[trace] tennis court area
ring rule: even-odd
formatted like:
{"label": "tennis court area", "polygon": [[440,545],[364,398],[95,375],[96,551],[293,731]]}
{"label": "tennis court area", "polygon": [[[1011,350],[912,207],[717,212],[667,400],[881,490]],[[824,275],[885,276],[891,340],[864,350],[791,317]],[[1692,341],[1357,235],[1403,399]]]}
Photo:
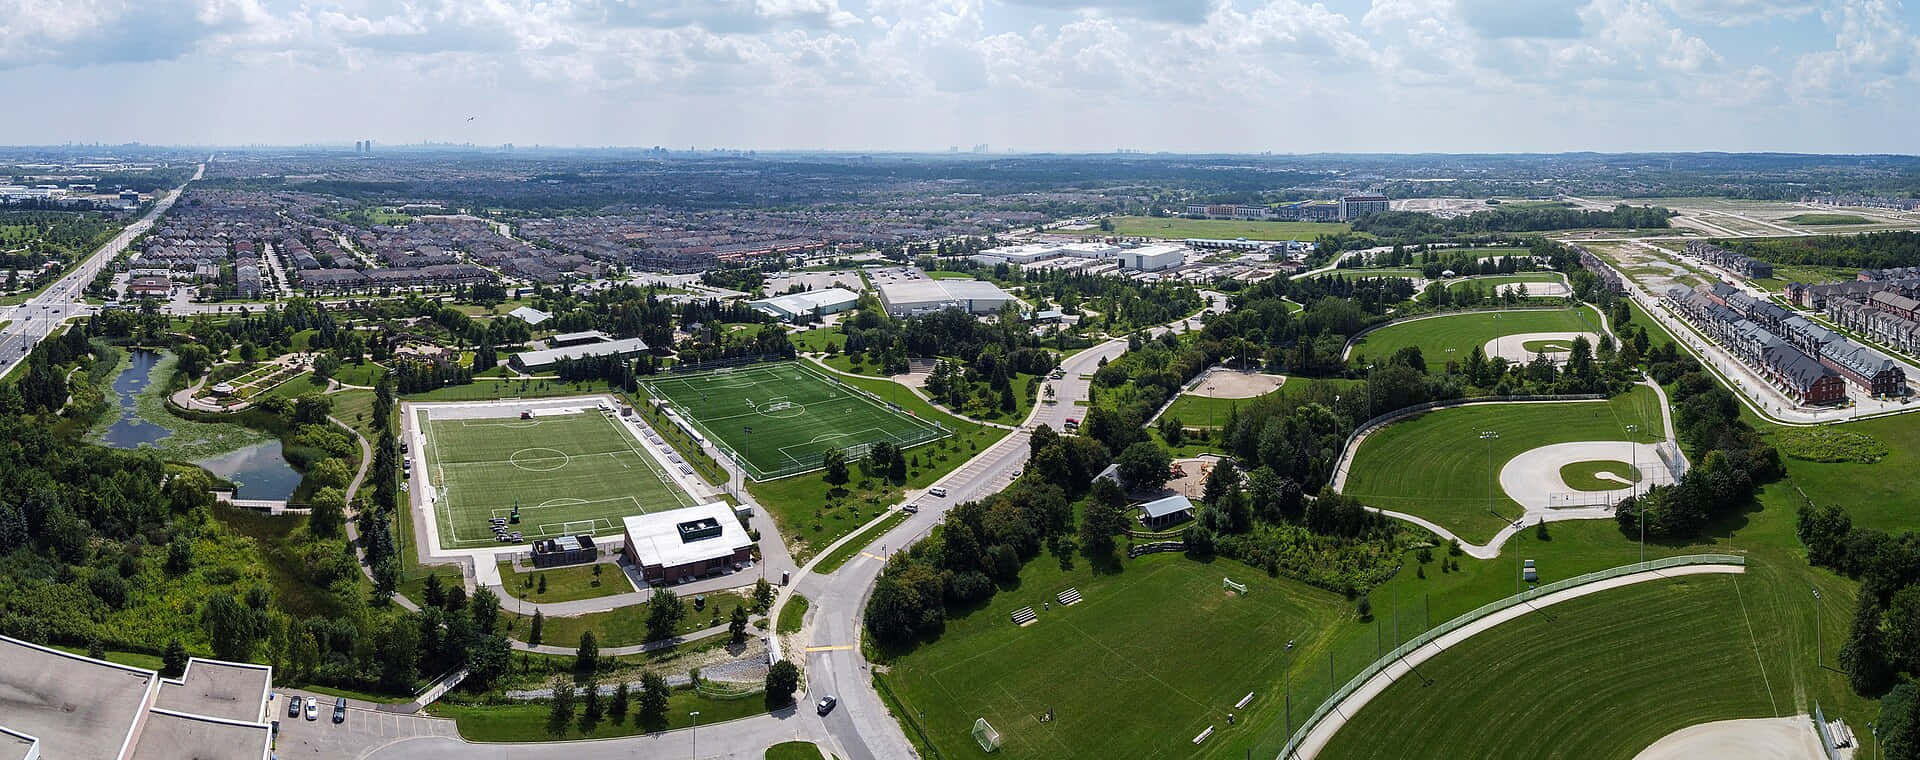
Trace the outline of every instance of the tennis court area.
{"label": "tennis court area", "polygon": [[821,468],[824,451],[846,449],[850,460],[859,458],[874,443],[885,441],[904,447],[936,440],[951,434],[938,424],[919,418],[798,362],[780,362],[661,377],[644,381],[644,389],[695,432],[723,449],[756,480],[763,481]]}
{"label": "tennis court area", "polygon": [[517,507],[521,520],[506,527],[528,540],[578,534],[611,535],[620,532],[623,516],[691,506],[693,501],[612,414],[587,403],[581,408],[538,408],[530,419],[521,419],[521,407],[507,404],[428,409],[423,428],[426,473],[437,493],[434,509],[442,547],[469,548],[503,544],[493,534],[490,519],[509,519]]}

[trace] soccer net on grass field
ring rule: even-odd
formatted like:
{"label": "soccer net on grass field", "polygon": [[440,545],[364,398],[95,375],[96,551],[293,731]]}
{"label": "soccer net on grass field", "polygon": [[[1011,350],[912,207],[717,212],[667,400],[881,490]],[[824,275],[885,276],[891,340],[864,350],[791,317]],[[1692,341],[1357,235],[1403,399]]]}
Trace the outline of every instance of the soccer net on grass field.
{"label": "soccer net on grass field", "polygon": [[999,749],[1001,742],[1001,735],[983,718],[979,718],[974,725],[972,732],[974,737],[984,751],[991,753]]}

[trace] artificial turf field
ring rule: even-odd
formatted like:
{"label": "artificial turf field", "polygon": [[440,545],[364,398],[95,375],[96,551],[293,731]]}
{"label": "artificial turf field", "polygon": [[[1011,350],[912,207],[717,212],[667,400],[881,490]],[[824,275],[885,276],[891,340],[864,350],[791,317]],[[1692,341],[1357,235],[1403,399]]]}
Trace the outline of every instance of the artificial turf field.
{"label": "artificial turf field", "polygon": [[730,450],[756,480],[767,480],[821,467],[824,451],[862,447],[885,440],[905,447],[944,438],[949,432],[793,361],[650,379],[642,384],[653,397],[662,399],[710,439]]}
{"label": "artificial turf field", "polygon": [[[1303,645],[1328,633],[1327,622],[1351,616],[1343,598],[1225,560],[1202,563],[1163,553],[1130,561],[1119,574],[1094,574],[1082,562],[1078,570],[1063,573],[1051,558],[1028,564],[1018,590],[1001,592],[986,606],[949,621],[942,638],[892,662],[886,681],[910,709],[924,713],[936,745],[945,757],[984,757],[970,733],[975,718],[985,717],[1002,735],[1002,758],[1186,758],[1196,754],[1191,739],[1211,724],[1218,733],[1205,749],[1211,750],[1268,728],[1255,713],[1271,716],[1278,732],[1280,699],[1275,698],[1288,639]],[[1079,605],[1042,610],[1041,602],[1071,584],[1085,594]],[[1008,622],[1008,612],[1029,604],[1040,613],[1037,624],[1022,628]],[[1250,586],[1243,599],[1222,590],[1223,575]],[[1247,710],[1233,707],[1248,692],[1258,693]],[[1295,702],[1295,713],[1303,717],[1312,705]],[[1230,711],[1241,719],[1235,728],[1225,722]],[[1044,723],[1038,718],[1051,708],[1055,719]]]}
{"label": "artificial turf field", "polygon": [[1472,312],[1413,320],[1388,326],[1364,335],[1353,347],[1352,356],[1386,358],[1406,346],[1419,346],[1429,374],[1444,374],[1449,361],[1465,363],[1473,349],[1501,336],[1545,332],[1584,332],[1603,333],[1601,317],[1592,309],[1584,306],[1572,309]]}
{"label": "artificial turf field", "polygon": [[[1489,514],[1489,491],[1502,464],[1520,453],[1552,443],[1633,440],[1650,444],[1665,439],[1657,398],[1649,387],[1635,386],[1630,392],[1602,402],[1483,404],[1440,409],[1395,422],[1368,435],[1356,452],[1342,491],[1372,506],[1418,515],[1438,524],[1475,543],[1484,542],[1523,510],[1502,491],[1494,490],[1491,507],[1505,517]],[[1500,437],[1489,442],[1479,438],[1481,431],[1496,431]],[[1638,431],[1628,435],[1626,424],[1638,425]]]}
{"label": "artificial turf field", "polygon": [[1664,735],[1696,723],[1737,718],[1778,717],[1795,712],[1780,666],[1763,662],[1759,635],[1749,626],[1735,576],[1690,576],[1614,589],[1558,604],[1493,628],[1433,657],[1364,706],[1333,738],[1320,758],[1630,758]]}
{"label": "artificial turf field", "polygon": [[435,419],[430,409],[424,430],[427,446],[425,466],[434,487],[442,489],[434,507],[442,547],[469,548],[498,545],[487,522],[493,517],[506,518],[517,505],[522,521],[509,527],[530,539],[582,533],[611,534],[620,531],[624,516],[691,505],[692,499],[659,469],[659,465],[617,421],[587,403],[587,411],[519,419],[516,407],[500,406],[501,417],[477,418],[464,416]]}

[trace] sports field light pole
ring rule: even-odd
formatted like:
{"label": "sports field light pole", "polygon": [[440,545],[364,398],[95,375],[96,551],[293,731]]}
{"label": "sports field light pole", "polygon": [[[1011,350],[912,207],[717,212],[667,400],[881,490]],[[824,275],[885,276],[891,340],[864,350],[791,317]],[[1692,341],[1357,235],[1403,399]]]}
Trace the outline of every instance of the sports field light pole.
{"label": "sports field light pole", "polygon": [[1645,563],[1645,524],[1644,505],[1638,502],[1637,483],[1637,449],[1632,437],[1638,432],[1638,424],[1626,424],[1625,429],[1628,434],[1628,445],[1630,453],[1630,470],[1628,474],[1630,489],[1630,496],[1634,501],[1636,510],[1639,514],[1640,540],[1640,562]]}
{"label": "sports field light pole", "polygon": [[1820,607],[1821,593],[1817,587],[1812,587],[1812,593],[1815,601],[1816,623],[1817,665],[1824,669],[1823,641],[1821,631],[1821,612]]}
{"label": "sports field light pole", "polygon": [[692,748],[691,756],[697,760],[697,734],[698,718],[701,714],[700,711],[690,711],[689,714],[693,721],[691,735],[690,733]]}
{"label": "sports field light pole", "polygon": [[1497,517],[1501,516],[1493,508],[1495,480],[1491,456],[1491,441],[1498,439],[1499,435],[1497,431],[1488,430],[1480,433],[1479,438],[1487,442],[1486,448],[1489,476],[1488,499],[1488,511]]}
{"label": "sports field light pole", "polygon": [[1291,729],[1291,706],[1290,683],[1286,660],[1289,653],[1295,644],[1295,640],[1289,640],[1283,652],[1283,678],[1285,735],[1290,738],[1292,734]]}

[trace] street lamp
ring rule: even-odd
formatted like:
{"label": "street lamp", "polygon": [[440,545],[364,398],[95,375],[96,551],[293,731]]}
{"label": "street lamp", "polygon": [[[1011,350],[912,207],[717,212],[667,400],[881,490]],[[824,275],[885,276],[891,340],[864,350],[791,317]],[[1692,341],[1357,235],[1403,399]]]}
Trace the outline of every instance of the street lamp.
{"label": "street lamp", "polygon": [[700,711],[691,711],[689,714],[693,722],[691,735],[692,751],[691,757],[697,759],[697,734],[698,718],[701,714]]}
{"label": "street lamp", "polygon": [[1815,601],[1816,623],[1817,664],[1824,669],[1824,661],[1823,640],[1821,630],[1821,612],[1820,607],[1821,593],[1817,587],[1812,587],[1812,594]]}
{"label": "street lamp", "polygon": [[1284,709],[1284,735],[1291,739],[1291,708],[1290,683],[1286,660],[1289,653],[1295,644],[1295,640],[1289,640],[1283,651],[1283,662],[1282,671],[1283,675]]}

